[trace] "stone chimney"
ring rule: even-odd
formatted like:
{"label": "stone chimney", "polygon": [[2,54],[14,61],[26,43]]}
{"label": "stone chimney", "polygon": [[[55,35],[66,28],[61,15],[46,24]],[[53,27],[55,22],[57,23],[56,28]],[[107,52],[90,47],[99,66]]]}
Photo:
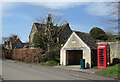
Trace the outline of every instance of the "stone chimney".
{"label": "stone chimney", "polygon": [[67,21],[66,20],[64,24],[67,25]]}
{"label": "stone chimney", "polygon": [[14,35],[13,38],[15,41],[17,39],[17,35]]}
{"label": "stone chimney", "polygon": [[69,25],[69,24],[66,20],[63,25]]}
{"label": "stone chimney", "polygon": [[46,19],[47,23],[52,23],[52,19],[51,14],[48,14],[47,18]]}

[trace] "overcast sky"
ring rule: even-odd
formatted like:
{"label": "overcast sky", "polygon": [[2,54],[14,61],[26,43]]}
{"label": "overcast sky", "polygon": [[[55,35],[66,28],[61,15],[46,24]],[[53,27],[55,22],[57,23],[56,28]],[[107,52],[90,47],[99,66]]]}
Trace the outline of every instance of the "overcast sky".
{"label": "overcast sky", "polygon": [[105,2],[2,2],[2,35],[3,37],[7,37],[11,35],[12,34],[17,34],[23,43],[29,41],[29,36],[33,23],[36,22],[36,19],[42,17],[46,18],[47,14],[52,13],[52,14],[57,16],[61,16],[63,21],[67,21],[69,24],[72,30],[75,30],[88,33],[93,27],[99,27],[103,29],[103,30],[107,28],[105,25],[104,21],[102,21],[102,18],[109,18],[109,16],[108,11],[112,8],[108,6],[106,6]]}

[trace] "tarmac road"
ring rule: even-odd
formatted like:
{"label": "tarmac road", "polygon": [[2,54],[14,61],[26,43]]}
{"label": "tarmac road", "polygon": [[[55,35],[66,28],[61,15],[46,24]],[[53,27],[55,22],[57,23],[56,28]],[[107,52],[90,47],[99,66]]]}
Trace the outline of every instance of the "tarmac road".
{"label": "tarmac road", "polygon": [[6,61],[2,61],[2,69],[3,79],[6,80],[87,80],[79,77],[76,77],[72,76],[67,73],[63,72],[65,71],[59,70],[59,71],[55,69],[51,68],[53,67],[39,66],[33,65],[31,66],[24,63],[20,64],[20,63]]}

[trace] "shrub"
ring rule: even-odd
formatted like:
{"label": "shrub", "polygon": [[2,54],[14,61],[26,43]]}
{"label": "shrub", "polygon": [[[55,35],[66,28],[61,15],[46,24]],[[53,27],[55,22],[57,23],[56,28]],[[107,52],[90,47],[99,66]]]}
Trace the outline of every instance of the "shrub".
{"label": "shrub", "polygon": [[53,60],[45,62],[43,62],[40,63],[40,65],[52,66],[59,65],[59,63]]}
{"label": "shrub", "polygon": [[60,58],[58,56],[57,58],[56,56],[55,61],[60,62]]}
{"label": "shrub", "polygon": [[38,63],[39,62],[38,57],[40,55],[42,51],[42,49],[38,48],[31,49],[25,48],[21,48],[23,49],[18,49],[6,50],[2,50],[2,56],[5,58],[9,59],[18,60],[26,62]]}
{"label": "shrub", "polygon": [[[40,35],[42,34],[36,33],[35,32],[33,39],[34,48],[43,48],[41,49],[46,50],[46,45],[43,40],[43,39],[41,38],[46,38]],[[46,39],[44,39],[44,40],[45,40]]]}
{"label": "shrub", "polygon": [[43,54],[40,54],[39,57],[39,62],[44,62],[54,60],[60,61],[55,58],[58,57],[59,53],[57,49],[56,51],[47,52]]}

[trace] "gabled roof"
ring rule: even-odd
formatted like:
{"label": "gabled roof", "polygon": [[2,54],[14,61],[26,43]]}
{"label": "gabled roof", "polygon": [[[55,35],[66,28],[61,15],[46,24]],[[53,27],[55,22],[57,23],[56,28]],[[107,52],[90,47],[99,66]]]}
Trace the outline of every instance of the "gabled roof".
{"label": "gabled roof", "polygon": [[[54,34],[58,35],[63,31],[67,24],[65,24],[61,26],[53,26],[53,29],[57,32]],[[41,26],[46,26],[46,24],[34,23],[33,26],[34,24],[38,32],[41,30]]]}
{"label": "gabled roof", "polygon": [[13,45],[14,44],[19,41],[20,42],[22,43],[20,39],[18,38],[14,41]]}
{"label": "gabled roof", "polygon": [[22,42],[18,37],[14,39],[13,37],[9,37],[12,38],[8,40],[11,41],[13,45],[17,43],[17,42],[21,42],[22,44]]}
{"label": "gabled roof", "polygon": [[[41,30],[41,26],[45,26],[45,24],[35,23],[34,23],[31,30],[30,34],[32,33],[32,29],[36,27],[36,30],[39,32]],[[30,35],[28,36],[30,37]]]}
{"label": "gabled roof", "polygon": [[58,37],[63,30],[64,30],[67,25],[69,26],[68,22],[67,24],[62,24],[64,25],[60,26],[57,32]]}
{"label": "gabled roof", "polygon": [[59,34],[65,27],[66,26],[60,26],[57,32]]}
{"label": "gabled roof", "polygon": [[35,25],[37,30],[40,31],[41,30],[41,26],[45,26],[45,24],[35,23],[33,24]]}
{"label": "gabled roof", "polygon": [[84,42],[92,49],[96,49],[97,48],[96,41],[87,33],[76,31],[72,31],[75,32],[79,37],[80,38],[84,41],[82,42]]}
{"label": "gabled roof", "polygon": [[53,29],[57,32],[59,28],[59,26],[53,26]]}

